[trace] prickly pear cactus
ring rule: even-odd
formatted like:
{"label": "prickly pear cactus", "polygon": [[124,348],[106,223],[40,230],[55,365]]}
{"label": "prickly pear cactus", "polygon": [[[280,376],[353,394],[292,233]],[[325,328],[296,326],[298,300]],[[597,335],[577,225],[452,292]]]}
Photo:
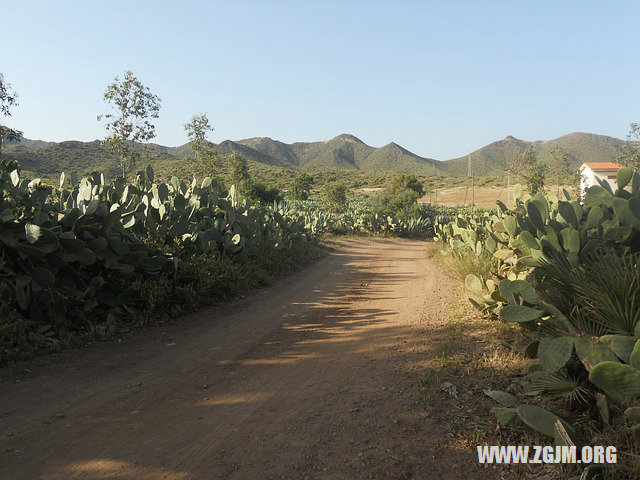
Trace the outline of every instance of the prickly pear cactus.
{"label": "prickly pear cactus", "polygon": [[601,362],[594,366],[590,373],[589,378],[591,382],[613,398],[622,403],[634,396],[640,394],[640,370],[628,365],[616,362]]}

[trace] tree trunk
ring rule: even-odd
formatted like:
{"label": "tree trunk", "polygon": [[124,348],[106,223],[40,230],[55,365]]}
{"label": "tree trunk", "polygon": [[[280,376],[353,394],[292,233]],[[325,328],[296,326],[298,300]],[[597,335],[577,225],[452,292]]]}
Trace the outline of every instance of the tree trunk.
{"label": "tree trunk", "polygon": [[126,181],[127,173],[127,168],[128,158],[125,152],[126,151],[123,151],[120,157],[121,164],[122,176],[123,180]]}

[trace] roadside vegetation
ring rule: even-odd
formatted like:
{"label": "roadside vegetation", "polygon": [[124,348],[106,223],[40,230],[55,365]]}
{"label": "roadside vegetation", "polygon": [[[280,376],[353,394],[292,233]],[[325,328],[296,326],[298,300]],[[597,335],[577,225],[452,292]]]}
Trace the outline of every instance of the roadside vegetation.
{"label": "roadside vegetation", "polygon": [[506,382],[500,379],[487,386],[483,368],[471,369],[472,383],[477,379],[487,398],[491,398],[496,421],[502,431],[520,432],[511,443],[538,444],[528,441],[522,429],[531,429],[542,444],[553,442],[557,445],[615,445],[618,449],[618,465],[593,465],[583,469],[562,469],[563,475],[582,473],[583,478],[636,478],[640,468],[640,297],[640,175],[627,167],[618,170],[616,191],[605,182],[589,188],[581,202],[565,190],[560,198],[532,180],[527,194],[519,184],[514,187],[514,206],[509,208],[501,202],[495,210],[458,214],[449,220],[435,224],[436,235],[452,268],[464,282],[470,295],[469,300],[490,323],[479,328],[494,332],[481,334],[497,340],[503,346],[494,351],[496,362],[510,364]]}
{"label": "roadside vegetation", "polygon": [[[418,203],[394,202],[379,213],[377,203],[367,198],[347,198],[346,190],[340,186],[321,199],[285,200],[277,189],[263,187],[243,171],[241,159],[234,159],[240,165],[226,181],[236,181],[240,189],[215,177],[185,181],[173,176],[166,181],[158,180],[150,167],[138,172],[130,182],[119,178],[108,183],[100,173],[82,179],[61,177],[56,187],[38,179],[23,178],[17,163],[2,160],[0,164],[0,277],[2,321],[0,332],[0,360],[25,357],[39,350],[51,350],[104,337],[241,294],[305,264],[318,256],[321,236],[326,233],[338,234],[423,236],[432,233],[434,218],[444,212]],[[403,189],[396,189],[389,198],[407,195]],[[301,189],[309,188],[305,180]]]}
{"label": "roadside vegetation", "polygon": [[[108,112],[97,118],[105,124],[106,136],[101,146],[114,162],[106,173],[94,172],[82,178],[63,173],[55,181],[29,176],[12,157],[0,159],[0,362],[105,338],[240,295],[304,265],[321,255],[321,238],[325,234],[432,236],[435,218],[449,211],[417,203],[426,186],[413,174],[385,178],[384,193],[375,197],[356,195],[344,181],[320,181],[308,172],[297,172],[286,190],[253,173],[247,160],[237,152],[221,155],[206,138],[213,129],[205,112],[195,115],[184,126],[193,155],[185,156],[181,171],[189,174],[159,175],[150,165],[140,168],[149,157],[148,141],[156,135],[153,120],[159,116],[161,101],[129,71],[121,79],[116,77],[103,94]],[[3,115],[7,118],[18,97],[3,82],[1,102]],[[19,137],[19,132],[3,126],[4,138]]]}

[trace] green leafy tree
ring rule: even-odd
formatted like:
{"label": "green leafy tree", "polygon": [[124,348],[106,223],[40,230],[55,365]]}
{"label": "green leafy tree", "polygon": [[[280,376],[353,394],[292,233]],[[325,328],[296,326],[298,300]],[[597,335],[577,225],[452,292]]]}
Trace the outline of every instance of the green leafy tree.
{"label": "green leafy tree", "polygon": [[417,213],[417,201],[419,197],[418,193],[411,189],[404,189],[402,190],[398,190],[393,194],[388,193],[380,196],[378,204],[378,210],[385,215],[392,216],[397,216],[401,218],[409,218],[413,216]]}
{"label": "green leafy tree", "polygon": [[544,189],[545,183],[549,168],[547,164],[539,161],[533,146],[529,145],[522,151],[518,157],[510,162],[509,167],[510,172],[522,177],[529,191],[532,195]]}
{"label": "green leafy tree", "polygon": [[[11,89],[11,85],[5,82],[3,74],[0,72],[0,115],[4,117],[10,117],[12,108],[18,105],[17,99],[18,97],[16,93]],[[2,146],[5,141],[19,141],[23,132],[13,129],[0,123],[0,158],[1,160]]]}
{"label": "green leafy tree", "polygon": [[347,186],[341,182],[332,182],[326,184],[323,189],[323,199],[328,208],[334,211],[340,211],[345,209],[347,201]]}
{"label": "green leafy tree", "polygon": [[309,197],[311,189],[314,183],[313,177],[307,173],[301,172],[294,177],[293,182],[290,193],[291,198],[295,200],[307,200]]}
{"label": "green leafy tree", "polygon": [[207,133],[214,130],[214,127],[210,123],[206,113],[203,113],[192,116],[192,120],[183,126],[191,143],[191,147],[196,151],[207,141]]}
{"label": "green leafy tree", "polygon": [[236,152],[233,152],[228,158],[228,176],[230,185],[234,185],[237,192],[242,194],[246,194],[248,190],[250,178],[246,159]]}
{"label": "green leafy tree", "polygon": [[575,192],[579,192],[580,186],[580,176],[577,169],[572,164],[570,156],[559,146],[555,146],[551,152],[551,156],[553,163],[550,169],[557,186],[557,193],[559,194],[560,185],[566,182]]}
{"label": "green leafy tree", "polygon": [[410,190],[416,193],[418,197],[422,197],[425,193],[424,185],[417,179],[415,175],[407,174],[401,174],[393,177],[390,182],[388,189],[391,194],[404,190]]}
{"label": "green leafy tree", "polygon": [[160,99],[156,95],[152,94],[149,88],[144,86],[131,71],[127,71],[122,80],[118,77],[108,86],[103,95],[103,99],[109,106],[111,111],[97,117],[99,122],[104,120],[107,133],[103,144],[109,152],[117,157],[122,178],[126,179],[128,171],[134,167],[141,154],[138,144],[149,140],[155,137],[155,127],[149,120],[159,117]]}
{"label": "green leafy tree", "polygon": [[272,185],[270,186],[260,181],[254,180],[250,180],[248,184],[246,195],[250,198],[256,200],[262,204],[273,204],[274,202],[278,202],[282,200],[282,193],[278,187]]}
{"label": "green leafy tree", "polygon": [[402,174],[393,177],[382,194],[377,196],[375,202],[377,211],[387,216],[397,216],[401,218],[409,218],[415,215],[417,210],[417,201],[425,192],[423,184],[413,175]]}
{"label": "green leafy tree", "polygon": [[190,141],[190,146],[194,152],[197,164],[201,166],[210,173],[214,170],[217,165],[219,158],[212,150],[211,145],[207,139],[207,134],[214,129],[205,113],[201,113],[193,116],[190,121],[183,126]]}
{"label": "green leafy tree", "polygon": [[532,195],[544,190],[546,179],[548,172],[548,164],[541,162],[537,162],[530,167],[523,176],[526,184],[529,191]]}
{"label": "green leafy tree", "polygon": [[640,124],[636,123],[631,123],[630,130],[627,136],[627,141],[621,148],[614,158],[614,161],[635,171],[640,171],[640,146],[637,141],[640,140]]}

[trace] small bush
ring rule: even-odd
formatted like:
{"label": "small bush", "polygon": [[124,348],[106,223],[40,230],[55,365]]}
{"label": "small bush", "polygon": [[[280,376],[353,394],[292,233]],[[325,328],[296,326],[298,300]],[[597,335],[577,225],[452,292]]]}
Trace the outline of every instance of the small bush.
{"label": "small bush", "polygon": [[312,187],[314,183],[314,178],[305,172],[301,172],[294,177],[293,183],[290,190],[290,196],[292,200],[303,201],[308,199]]}
{"label": "small bush", "polygon": [[345,209],[347,201],[347,187],[344,183],[338,182],[332,182],[325,185],[323,192],[323,200],[328,208],[333,211],[342,211]]}
{"label": "small bush", "polygon": [[484,279],[488,279],[496,269],[497,259],[484,251],[480,256],[468,249],[448,249],[451,267],[459,278],[464,280],[468,274],[472,274]]}
{"label": "small bush", "polygon": [[402,191],[409,190],[414,192],[417,194],[417,198],[422,197],[425,193],[424,185],[417,179],[415,175],[401,174],[393,177],[389,183],[388,189],[389,193],[394,194],[397,192]]}
{"label": "small bush", "polygon": [[261,203],[262,204],[272,204],[280,201],[284,198],[280,189],[274,186],[268,186],[261,182],[253,180],[249,183],[247,193],[248,197]]}

